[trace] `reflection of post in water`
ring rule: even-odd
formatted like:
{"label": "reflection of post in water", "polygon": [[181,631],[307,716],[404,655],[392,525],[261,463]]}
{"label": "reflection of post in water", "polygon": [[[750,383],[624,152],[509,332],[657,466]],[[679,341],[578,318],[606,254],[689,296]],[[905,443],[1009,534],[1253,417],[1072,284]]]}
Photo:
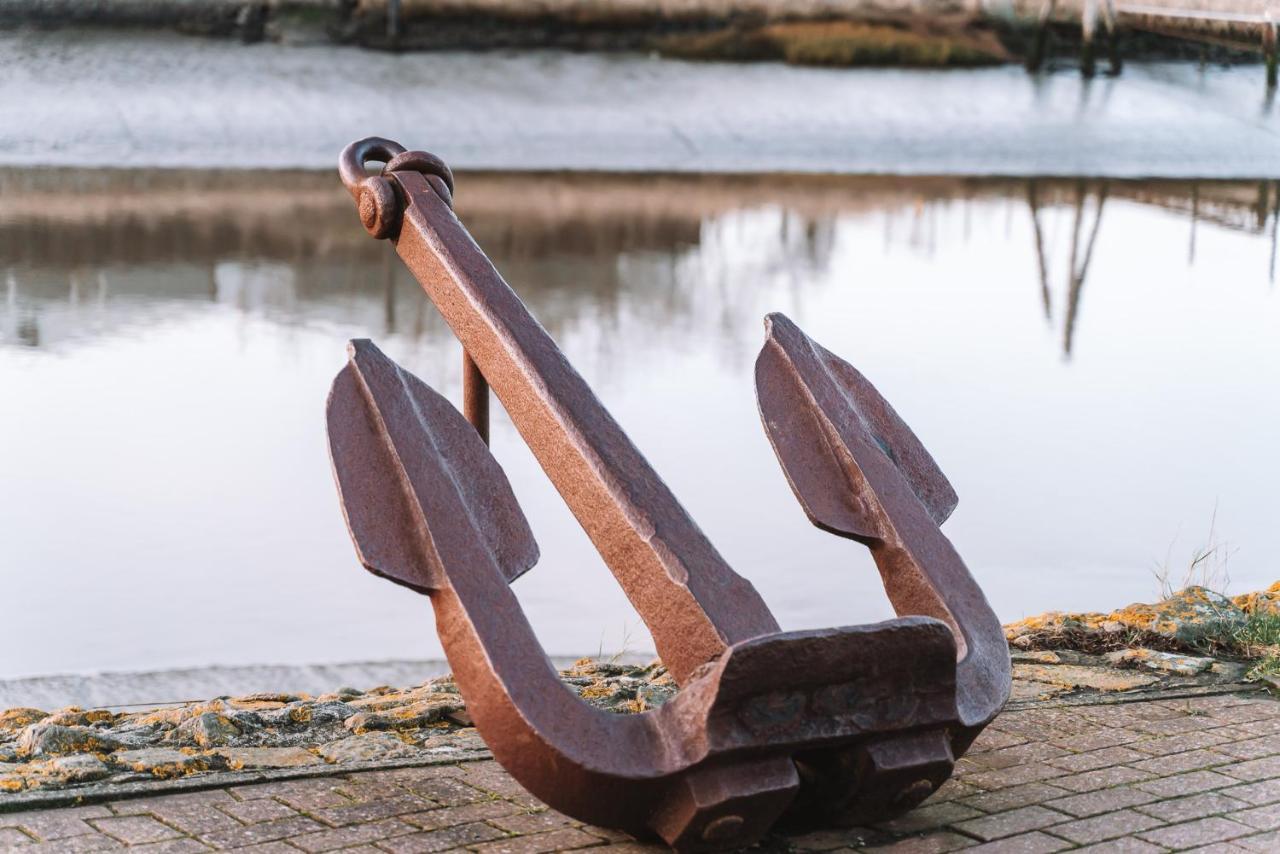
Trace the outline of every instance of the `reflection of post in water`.
{"label": "reflection of post in water", "polygon": [[1199,184],[1197,182],[1192,184],[1191,193],[1191,222],[1189,242],[1188,265],[1193,265],[1195,260],[1197,229],[1199,217]]}
{"label": "reflection of post in water", "polygon": [[1067,298],[1067,313],[1064,328],[1063,348],[1065,357],[1070,358],[1083,286],[1096,241],[1102,217],[1103,208],[1108,192],[1108,185],[1104,182],[1099,188],[1094,220],[1082,259],[1077,256],[1078,240],[1084,219],[1087,188],[1083,181],[1077,185],[1076,198],[1075,219],[1071,249],[1069,287]]}
{"label": "reflection of post in water", "polygon": [[1277,230],[1280,225],[1280,182],[1275,182],[1273,189],[1274,200],[1272,209],[1270,258],[1269,263],[1269,282],[1274,284],[1275,280],[1276,259],[1277,253]]}
{"label": "reflection of post in water", "polygon": [[1027,189],[1027,194],[1033,228],[1040,278],[1041,292],[1044,314],[1046,321],[1052,321],[1052,307],[1048,268],[1042,229],[1039,217],[1039,208],[1038,187],[1036,179],[1029,179]]}

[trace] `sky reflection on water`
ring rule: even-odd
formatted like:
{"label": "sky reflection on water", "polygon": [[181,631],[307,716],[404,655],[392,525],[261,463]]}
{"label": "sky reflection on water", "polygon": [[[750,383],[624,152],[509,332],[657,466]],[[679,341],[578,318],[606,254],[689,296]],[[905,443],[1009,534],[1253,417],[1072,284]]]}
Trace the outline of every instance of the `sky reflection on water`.
{"label": "sky reflection on water", "polygon": [[[1168,562],[1174,576],[1207,538],[1212,515],[1235,591],[1277,578],[1275,425],[1280,422],[1280,312],[1273,282],[1276,191],[1270,184],[982,181],[959,179],[633,177],[477,174],[460,176],[458,208],[478,240],[736,570],[754,581],[787,629],[871,621],[891,614],[865,550],[811,528],[789,492],[757,419],[751,373],[766,311],[780,310],[871,378],[931,449],[962,499],[946,529],[1005,620],[1051,608],[1108,608],[1157,593],[1152,567]],[[0,676],[263,662],[290,663],[438,657],[428,603],[359,570],[343,527],[327,463],[321,408],[349,337],[367,336],[446,395],[459,399],[458,345],[387,246],[367,239],[329,174],[55,173],[0,171],[0,514],[4,527],[0,582],[19,607],[5,609],[10,636],[31,639],[0,651]],[[642,625],[497,406],[493,444],[531,521],[544,557],[515,587],[549,653],[571,655],[650,647]]]}

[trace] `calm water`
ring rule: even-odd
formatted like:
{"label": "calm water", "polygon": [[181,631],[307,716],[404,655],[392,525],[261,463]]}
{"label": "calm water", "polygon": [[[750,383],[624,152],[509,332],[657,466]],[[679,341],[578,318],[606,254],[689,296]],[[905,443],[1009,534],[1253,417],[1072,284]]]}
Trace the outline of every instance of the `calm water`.
{"label": "calm water", "polygon": [[[930,447],[962,498],[947,530],[1005,620],[1051,608],[1108,608],[1157,593],[1152,568],[1167,564],[1176,580],[1195,550],[1216,543],[1237,592],[1280,578],[1276,440],[1280,414],[1280,297],[1274,284],[1276,187],[1257,183],[1128,183],[795,177],[714,178],[472,174],[459,177],[459,211],[486,250],[734,567],[758,586],[786,629],[870,621],[891,613],[864,549],[809,527],[788,489],[758,422],[751,373],[766,311],[779,310],[866,373]],[[366,336],[456,401],[459,394],[458,345],[386,245],[367,239],[331,174],[0,171],[0,390],[0,676],[221,664],[330,662],[439,656],[427,600],[367,575],[356,565],[331,482],[323,428],[323,399],[350,337]],[[514,586],[549,652],[566,655],[652,648],[642,626],[500,410],[492,439],[543,548],[541,564]]]}

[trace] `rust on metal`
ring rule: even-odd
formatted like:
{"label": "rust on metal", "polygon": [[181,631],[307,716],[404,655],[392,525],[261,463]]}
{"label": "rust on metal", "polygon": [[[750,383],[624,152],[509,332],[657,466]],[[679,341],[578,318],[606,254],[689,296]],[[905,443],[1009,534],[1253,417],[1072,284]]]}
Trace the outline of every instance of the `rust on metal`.
{"label": "rust on metal", "polygon": [[[1010,666],[1002,630],[976,582],[939,527],[955,506],[956,494],[919,440],[859,371],[818,345],[781,314],[766,318],[766,341],[756,365],[757,392],[766,431],[798,500],[815,526],[870,547],[898,618],[876,624],[784,633],[752,585],[732,570],[452,213],[453,175],[439,158],[373,137],[347,147],[339,171],[370,234],[391,241],[465,349],[463,413],[367,341],[353,341],[327,406],[330,449],[341,502],[361,563],[370,571],[430,596],[443,648],[476,725],[500,763],[537,798],[581,820],[660,838],[681,851],[735,848],[757,841],[777,822],[872,821],[902,813],[929,797],[1009,696]],[[616,715],[592,708],[562,684],[508,585],[537,562],[539,548],[501,467],[487,446],[490,388],[652,632],[660,656],[682,688],[671,703],[637,715]],[[365,172],[368,161],[386,164],[377,176]]]}

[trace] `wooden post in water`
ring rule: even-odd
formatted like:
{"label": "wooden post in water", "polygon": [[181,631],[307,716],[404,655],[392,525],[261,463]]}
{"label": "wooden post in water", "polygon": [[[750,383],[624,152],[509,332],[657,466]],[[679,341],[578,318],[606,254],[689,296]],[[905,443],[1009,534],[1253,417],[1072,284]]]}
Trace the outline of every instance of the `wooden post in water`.
{"label": "wooden post in water", "polygon": [[1278,74],[1277,37],[1277,25],[1271,18],[1270,7],[1266,15],[1267,19],[1263,25],[1263,48],[1266,66],[1267,88],[1274,89],[1277,85]]}
{"label": "wooden post in water", "polygon": [[1103,21],[1108,35],[1110,71],[1111,75],[1117,75],[1123,70],[1118,41],[1118,23],[1114,0],[1104,0],[1102,10]]}
{"label": "wooden post in water", "polygon": [[394,49],[399,47],[401,24],[401,0],[386,0],[387,5],[386,16],[386,33],[390,47]]}
{"label": "wooden post in water", "polygon": [[1097,0],[1084,0],[1082,11],[1081,30],[1082,34],[1081,57],[1081,68],[1083,76],[1090,79],[1096,74],[1095,51],[1094,39],[1098,14]]}
{"label": "wooden post in water", "polygon": [[1026,66],[1029,71],[1039,70],[1043,64],[1047,48],[1048,32],[1049,24],[1056,7],[1056,0],[1044,0],[1039,16],[1034,34],[1031,48],[1026,61]]}

